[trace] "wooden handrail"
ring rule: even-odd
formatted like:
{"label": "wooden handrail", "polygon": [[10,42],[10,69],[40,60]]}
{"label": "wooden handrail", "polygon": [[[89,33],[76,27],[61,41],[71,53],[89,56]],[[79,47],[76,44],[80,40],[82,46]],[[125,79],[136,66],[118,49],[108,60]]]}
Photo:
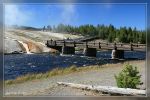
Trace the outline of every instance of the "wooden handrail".
{"label": "wooden handrail", "polygon": [[128,44],[130,43],[114,43],[100,42],[94,42],[96,41],[92,42],[86,42],[88,41],[84,42],[69,41],[62,40],[64,41],[57,41],[57,40],[55,41],[51,39],[52,40],[48,40],[46,43],[46,45],[47,45],[51,46],[49,45],[56,46],[70,46],[75,47],[80,46],[81,48],[83,44],[83,47],[88,47],[86,48],[91,47],[97,48],[100,49],[106,48],[105,49],[109,48],[108,49],[112,48],[110,49],[116,49],[120,48],[118,49],[124,49],[122,48],[126,49],[129,48],[127,49],[132,51],[138,49],[136,50],[140,49],[144,51],[145,51],[146,44],[132,43]]}

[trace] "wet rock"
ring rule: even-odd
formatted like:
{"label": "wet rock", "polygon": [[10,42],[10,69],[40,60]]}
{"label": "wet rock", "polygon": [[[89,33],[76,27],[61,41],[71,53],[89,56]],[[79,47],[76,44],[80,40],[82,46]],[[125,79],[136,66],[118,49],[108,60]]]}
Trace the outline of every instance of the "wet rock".
{"label": "wet rock", "polygon": [[10,39],[5,39],[4,42],[5,44],[4,49],[4,53],[22,53],[23,51],[18,41],[16,40],[11,39],[9,38]]}
{"label": "wet rock", "polygon": [[45,45],[39,42],[25,41],[19,41],[14,39],[6,38],[5,41],[5,49],[4,53],[7,54],[11,54],[26,53],[30,54],[33,53],[49,53],[58,54],[59,52],[60,51],[50,48],[46,47]]}
{"label": "wet rock", "polygon": [[30,52],[35,53],[42,53],[42,49],[38,46],[35,44],[31,42],[27,42],[26,44],[27,44]]}

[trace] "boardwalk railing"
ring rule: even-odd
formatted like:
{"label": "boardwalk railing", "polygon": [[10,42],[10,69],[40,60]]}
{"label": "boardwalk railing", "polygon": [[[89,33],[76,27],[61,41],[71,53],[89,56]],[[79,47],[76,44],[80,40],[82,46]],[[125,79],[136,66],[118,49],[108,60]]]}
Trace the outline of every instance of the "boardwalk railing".
{"label": "boardwalk railing", "polygon": [[70,41],[58,40],[56,41],[52,40],[48,40],[46,44],[48,47],[53,46],[67,46],[71,47],[86,48],[84,47],[89,48],[103,49],[106,50],[115,50],[113,49],[117,50],[121,50],[136,51],[146,51],[146,44],[130,43],[113,43],[97,42],[82,42]]}

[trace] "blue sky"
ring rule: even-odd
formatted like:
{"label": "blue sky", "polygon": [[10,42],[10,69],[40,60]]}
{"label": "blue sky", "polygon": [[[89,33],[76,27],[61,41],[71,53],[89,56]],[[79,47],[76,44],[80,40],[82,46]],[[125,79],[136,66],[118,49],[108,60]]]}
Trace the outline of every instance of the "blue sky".
{"label": "blue sky", "polygon": [[77,26],[85,24],[91,24],[95,25],[100,24],[108,25],[111,24],[118,28],[121,26],[131,27],[133,28],[135,27],[140,30],[144,30],[145,28],[146,13],[146,9],[144,4],[52,4],[50,5],[5,5],[5,24],[10,25],[15,25],[13,24],[20,25],[30,26],[37,27],[42,27],[48,25],[58,25],[59,23],[68,24],[72,25]]}

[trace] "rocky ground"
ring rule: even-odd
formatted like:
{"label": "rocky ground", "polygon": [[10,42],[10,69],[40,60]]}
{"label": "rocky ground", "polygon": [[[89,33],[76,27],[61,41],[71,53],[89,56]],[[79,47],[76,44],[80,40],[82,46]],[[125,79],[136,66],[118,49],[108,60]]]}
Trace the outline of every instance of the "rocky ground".
{"label": "rocky ground", "polygon": [[[96,96],[105,95],[101,93],[97,93],[93,91],[89,91],[72,88],[68,87],[60,86],[57,85],[57,82],[66,82],[82,84],[92,85],[99,86],[97,85],[104,86],[116,86],[114,75],[119,73],[123,68],[123,65],[124,63],[118,63],[116,64],[106,64],[104,68],[97,70],[85,71],[81,72],[77,72],[66,75],[59,76],[55,76],[50,78],[37,80],[29,81],[24,83],[18,84],[9,85],[5,86],[5,95],[15,95],[19,96],[23,95],[27,95],[32,96],[30,95],[47,96],[86,96]],[[142,76],[142,82],[144,82],[144,83],[141,87],[140,85],[140,89],[144,89],[146,88],[145,81],[145,61],[143,60],[140,60],[136,61],[130,61],[124,62],[127,63],[137,66],[139,71]]]}
{"label": "rocky ground", "polygon": [[[6,29],[5,32],[5,40],[4,38],[5,49],[4,53],[7,53],[20,52],[20,53],[24,52],[26,53],[27,51],[25,47],[24,49],[24,45],[27,45],[29,49],[30,52],[35,53],[51,52],[55,52],[55,50],[48,48],[47,48],[45,44],[47,40],[53,39],[54,40],[64,39],[68,38],[68,37],[72,39],[82,37],[80,36],[75,35],[60,33],[54,33],[50,32],[36,31],[27,30],[11,29]],[[22,42],[19,42],[20,41]]]}

